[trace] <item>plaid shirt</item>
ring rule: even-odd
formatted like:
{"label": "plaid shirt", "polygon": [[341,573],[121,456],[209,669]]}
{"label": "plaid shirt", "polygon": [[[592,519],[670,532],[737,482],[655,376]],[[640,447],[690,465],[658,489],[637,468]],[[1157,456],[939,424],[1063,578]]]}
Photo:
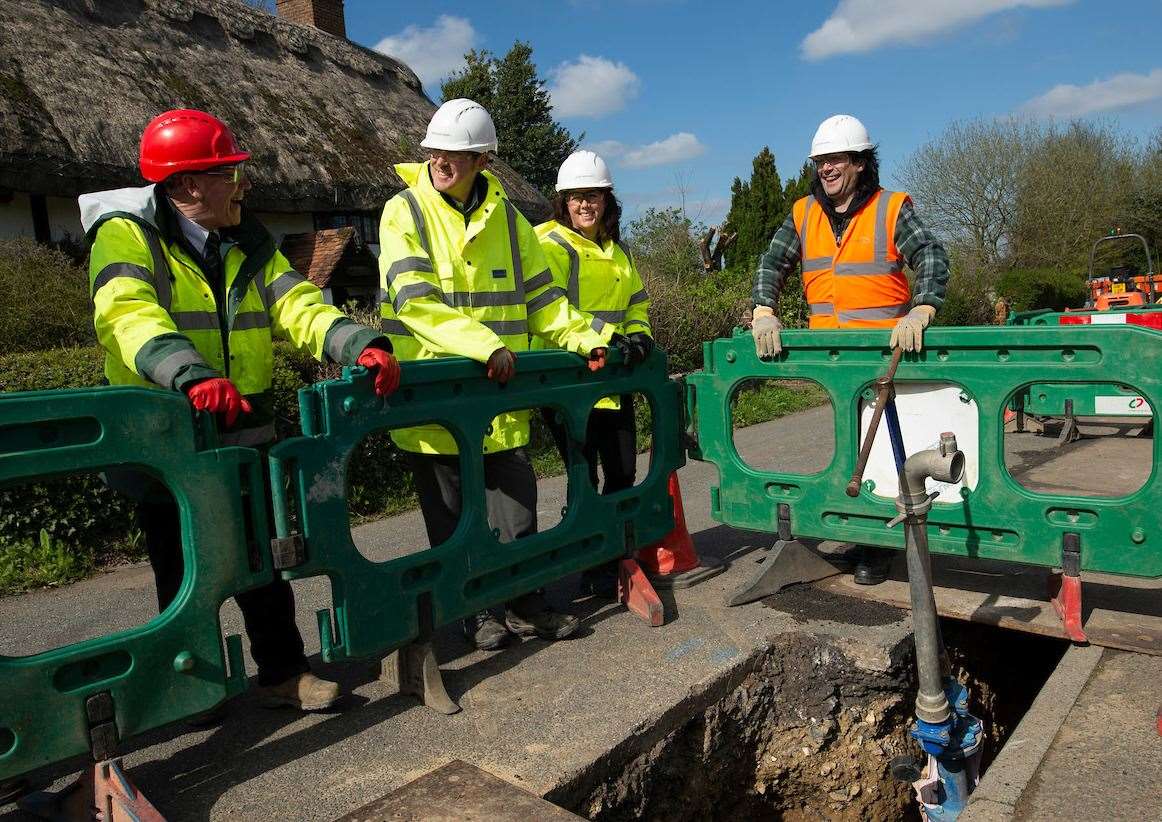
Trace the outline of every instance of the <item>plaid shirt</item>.
{"label": "plaid shirt", "polygon": [[[909,200],[900,209],[895,230],[895,244],[914,273],[911,306],[928,305],[939,308],[944,300],[949,277],[949,261],[944,247],[923,224]],[[768,306],[777,310],[778,299],[786,279],[799,265],[802,255],[801,244],[792,213],[775,233],[766,252],[761,255],[752,292],[753,302],[757,305]],[[832,228],[841,237],[850,219],[844,219]]]}

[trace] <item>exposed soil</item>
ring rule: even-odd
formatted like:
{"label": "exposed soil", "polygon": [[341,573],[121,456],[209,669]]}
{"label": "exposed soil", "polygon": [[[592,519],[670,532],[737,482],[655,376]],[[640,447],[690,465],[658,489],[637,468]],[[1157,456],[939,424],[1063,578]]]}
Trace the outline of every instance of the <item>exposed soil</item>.
{"label": "exposed soil", "polygon": [[786,613],[799,622],[811,620],[826,620],[847,624],[869,626],[892,624],[906,618],[907,612],[888,604],[838,594],[808,585],[794,585],[762,600],[763,606]]}
{"label": "exposed soil", "polygon": [[[892,649],[886,671],[863,671],[827,640],[807,634],[783,634],[769,648],[696,693],[646,727],[638,727],[606,757],[545,796],[549,800],[593,820],[700,820],[709,819],[830,820],[882,822],[920,819],[910,787],[893,779],[887,768],[892,757],[919,752],[908,736],[915,693],[913,650],[909,640]],[[973,713],[985,720],[987,732],[982,766],[991,762],[1063,654],[1067,643],[995,628],[945,620],[942,625],[956,675],[970,687]],[[802,586],[769,599],[767,604],[791,614],[847,621],[866,619],[899,620],[900,610]]]}
{"label": "exposed soil", "polygon": [[781,635],[768,651],[672,711],[650,729],[641,729],[594,767],[549,794],[546,798],[593,820],[809,819],[897,820],[915,813],[906,786],[892,781],[886,770],[889,759],[909,750],[904,731],[909,712],[910,646],[905,642],[894,652],[888,672],[868,672],[857,668],[840,650],[817,638],[800,634]]}

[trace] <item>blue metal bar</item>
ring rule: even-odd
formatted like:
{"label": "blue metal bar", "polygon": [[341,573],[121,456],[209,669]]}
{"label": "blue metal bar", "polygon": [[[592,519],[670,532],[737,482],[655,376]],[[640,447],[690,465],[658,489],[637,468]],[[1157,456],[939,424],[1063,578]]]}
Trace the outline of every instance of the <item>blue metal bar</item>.
{"label": "blue metal bar", "polygon": [[896,467],[898,473],[903,471],[906,458],[899,419],[894,397],[890,397],[885,404],[886,421]]}

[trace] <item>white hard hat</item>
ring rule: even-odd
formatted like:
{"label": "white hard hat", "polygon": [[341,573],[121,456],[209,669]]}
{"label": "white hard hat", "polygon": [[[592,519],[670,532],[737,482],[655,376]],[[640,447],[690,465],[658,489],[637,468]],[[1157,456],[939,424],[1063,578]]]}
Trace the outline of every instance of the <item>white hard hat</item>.
{"label": "white hard hat", "polygon": [[497,150],[497,135],[491,116],[481,105],[469,99],[455,99],[444,102],[435,113],[428,125],[425,137],[421,143],[422,148],[452,151],[468,151],[480,153]]}
{"label": "white hard hat", "polygon": [[834,153],[849,152],[858,152],[873,148],[866,128],[861,121],[850,115],[840,114],[829,117],[820,124],[812,140],[810,158]]}
{"label": "white hard hat", "polygon": [[571,154],[561,165],[558,174],[556,186],[556,192],[581,189],[613,188],[612,176],[606,163],[597,153],[586,150],[580,150]]}

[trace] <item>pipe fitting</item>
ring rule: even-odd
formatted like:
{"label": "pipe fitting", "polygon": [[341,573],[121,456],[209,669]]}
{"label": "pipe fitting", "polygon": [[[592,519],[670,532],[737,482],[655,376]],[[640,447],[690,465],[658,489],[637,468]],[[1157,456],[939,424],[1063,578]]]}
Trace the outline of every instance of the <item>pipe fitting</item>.
{"label": "pipe fitting", "polygon": [[918,452],[907,458],[899,479],[900,495],[899,499],[907,509],[913,509],[928,502],[928,496],[925,485],[928,476],[940,482],[959,482],[964,473],[964,454],[958,450],[955,435],[949,431],[941,434],[939,447]]}

